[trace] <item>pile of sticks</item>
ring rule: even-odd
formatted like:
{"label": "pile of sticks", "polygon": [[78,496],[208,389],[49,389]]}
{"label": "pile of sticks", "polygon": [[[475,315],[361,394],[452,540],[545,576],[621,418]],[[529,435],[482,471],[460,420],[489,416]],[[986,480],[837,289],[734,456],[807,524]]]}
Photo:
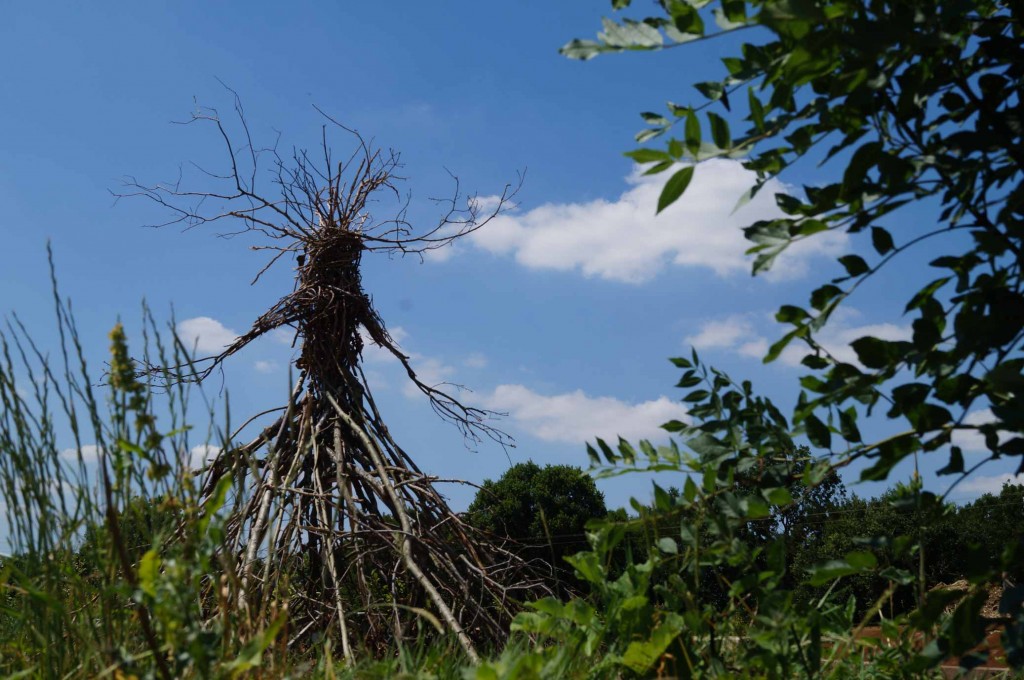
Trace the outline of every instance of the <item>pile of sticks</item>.
{"label": "pile of sticks", "polygon": [[[293,640],[313,632],[337,637],[345,657],[352,659],[355,638],[383,648],[392,640],[410,637],[424,621],[455,636],[472,659],[480,642],[504,640],[516,601],[542,592],[541,581],[510,551],[466,525],[435,489],[436,479],[424,473],[392,437],[376,405],[360,363],[366,342],[392,354],[436,411],[475,442],[486,436],[506,444],[506,437],[487,423],[489,412],[462,404],[449,386],[425,384],[387,330],[362,286],[360,266],[364,252],[383,251],[419,254],[472,232],[498,213],[513,192],[507,186],[494,209],[481,218],[472,199],[460,209],[458,186],[434,228],[416,233],[405,217],[405,204],[391,219],[376,221],[367,207],[381,191],[400,199],[394,185],[399,157],[373,149],[351,129],[358,146],[353,156],[334,163],[324,134],[321,160],[297,150],[286,163],[275,149],[255,150],[237,99],[236,108],[245,142],[238,151],[215,111],[197,113],[192,121],[213,124],[225,144],[232,168],[228,174],[206,173],[231,187],[220,193],[185,192],[177,185],[144,186],[129,180],[129,195],[142,195],[173,211],[168,223],[203,224],[227,220],[264,238],[256,248],[274,251],[267,268],[282,258],[297,262],[294,287],[223,352],[175,375],[180,379],[201,381],[226,359],[265,334],[286,327],[301,347],[294,366],[298,377],[283,413],[246,445],[225,447],[203,471],[203,492],[209,497],[230,478],[238,505],[229,522],[224,550],[238,588],[239,606],[263,616],[286,588]],[[267,154],[273,159],[276,196],[268,199],[257,185],[257,165]],[[218,212],[202,212],[213,203],[228,207]]]}

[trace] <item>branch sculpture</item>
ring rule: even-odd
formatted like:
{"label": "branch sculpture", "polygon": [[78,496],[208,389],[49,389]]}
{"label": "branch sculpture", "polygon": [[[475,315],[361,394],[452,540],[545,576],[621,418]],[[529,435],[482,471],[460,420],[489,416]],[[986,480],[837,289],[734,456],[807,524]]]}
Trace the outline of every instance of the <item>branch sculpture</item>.
{"label": "branch sculpture", "polygon": [[[276,329],[291,328],[302,348],[295,363],[298,378],[281,415],[248,443],[221,451],[204,470],[203,491],[208,497],[231,480],[241,507],[230,522],[223,554],[240,586],[240,607],[264,615],[287,574],[290,620],[304,629],[339,636],[344,655],[351,660],[354,629],[372,645],[407,636],[416,617],[425,617],[455,635],[471,659],[478,641],[503,639],[511,605],[519,595],[536,594],[541,585],[517,557],[464,524],[434,488],[435,479],[423,473],[390,434],[377,408],[360,365],[365,341],[391,352],[437,413],[474,442],[485,436],[507,444],[507,437],[487,423],[489,412],[463,404],[447,386],[425,384],[389,333],[361,284],[360,264],[363,253],[378,251],[418,254],[447,245],[479,228],[500,211],[515,191],[509,185],[486,215],[479,214],[480,202],[469,200],[460,209],[458,183],[453,197],[443,202],[443,217],[427,230],[414,231],[395,186],[398,155],[376,150],[355,132],[327,117],[318,159],[296,150],[286,162],[275,148],[256,150],[236,97],[235,106],[244,141],[237,149],[216,111],[202,110],[188,122],[214,125],[227,151],[231,171],[224,174],[204,173],[224,189],[219,192],[187,192],[178,184],[145,186],[129,178],[124,196],[143,196],[172,211],[168,223],[187,227],[231,222],[233,233],[255,233],[273,257],[256,278],[281,258],[297,258],[294,290],[271,307],[224,351],[190,366],[147,368],[151,375],[198,381],[254,340]],[[326,131],[335,126],[350,133],[357,142],[355,153],[339,162],[332,158]],[[378,222],[368,207],[383,191],[400,200],[396,216]],[[273,198],[260,186],[257,168],[268,155],[272,160]]]}

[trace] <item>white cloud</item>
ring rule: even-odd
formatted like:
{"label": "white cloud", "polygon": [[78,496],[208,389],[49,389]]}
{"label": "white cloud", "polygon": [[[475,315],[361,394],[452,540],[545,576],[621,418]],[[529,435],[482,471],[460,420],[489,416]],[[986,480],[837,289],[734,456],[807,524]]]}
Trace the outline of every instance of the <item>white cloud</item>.
{"label": "white cloud", "polygon": [[190,349],[195,346],[197,352],[204,354],[216,354],[221,352],[238,338],[238,334],[226,327],[219,321],[210,317],[203,316],[184,320],[178,323],[177,332],[184,345]]}
{"label": "white cloud", "polygon": [[[549,203],[524,212],[506,212],[467,238],[475,246],[499,255],[513,255],[518,263],[529,268],[579,271],[588,276],[632,283],[647,281],[670,265],[708,268],[720,276],[750,272],[750,258],[743,253],[750,245],[740,230],[758,219],[782,217],[773,196],[786,190],[782,182],[770,180],[752,201],[733,213],[739,197],[754,184],[755,175],[733,160],[712,160],[697,166],[692,183],[684,196],[660,215],[656,215],[657,199],[668,175],[644,176],[640,168],[635,168],[627,179],[628,188],[614,201],[599,199],[584,203]],[[772,278],[792,278],[804,274],[811,256],[836,252],[845,239],[844,235],[820,234],[797,245],[777,261]],[[447,259],[452,250],[435,259]]]}
{"label": "white cloud", "polygon": [[684,343],[698,350],[714,350],[729,349],[741,355],[756,358],[760,358],[766,353],[768,346],[767,340],[758,334],[749,318],[739,315],[733,315],[722,319],[710,320],[702,324],[696,334],[684,338]]}
{"label": "white cloud", "polygon": [[200,444],[192,447],[188,453],[188,461],[191,468],[195,470],[200,469],[213,462],[217,455],[221,451],[221,447],[210,444]]}
{"label": "white cloud", "polygon": [[737,353],[743,356],[758,359],[762,359],[767,353],[769,349],[769,343],[766,338],[758,337],[740,345],[737,349]]}
{"label": "white cloud", "polygon": [[671,420],[687,420],[686,410],[681,404],[663,396],[657,399],[636,404],[631,404],[612,397],[590,397],[581,390],[550,396],[541,395],[522,385],[499,385],[484,401],[487,407],[497,411],[508,412],[510,418],[526,431],[543,441],[581,444],[599,437],[614,441],[620,436],[632,441],[640,439],[655,439],[668,436],[659,426]]}
{"label": "white cloud", "polygon": [[275,372],[279,369],[279,364],[273,361],[261,360],[254,361],[254,369],[258,372],[266,374],[270,374]]}
{"label": "white cloud", "polygon": [[463,362],[466,367],[474,369],[480,369],[485,368],[488,364],[488,360],[486,356],[478,352],[474,352],[467,356]]}
{"label": "white cloud", "polygon": [[82,460],[87,463],[95,461],[99,458],[100,450],[98,446],[94,444],[82,445],[80,449],[72,448],[68,448],[61,451],[60,456],[63,460],[78,461],[80,451]]}
{"label": "white cloud", "polygon": [[999,494],[1005,483],[1016,484],[1024,484],[1024,475],[1016,475],[1008,473],[998,475],[970,477],[959,484],[956,488],[957,495],[979,495],[987,493]]}

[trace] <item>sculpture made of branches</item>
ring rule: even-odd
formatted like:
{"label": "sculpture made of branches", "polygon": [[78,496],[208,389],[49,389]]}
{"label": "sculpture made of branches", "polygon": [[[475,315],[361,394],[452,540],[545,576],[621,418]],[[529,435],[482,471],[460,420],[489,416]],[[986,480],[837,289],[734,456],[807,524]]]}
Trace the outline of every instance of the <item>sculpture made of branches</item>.
{"label": "sculpture made of branches", "polygon": [[[204,173],[225,191],[187,192],[178,184],[145,186],[129,178],[124,196],[145,196],[172,212],[167,224],[197,225],[232,222],[232,233],[250,232],[263,238],[255,248],[270,251],[270,261],[257,277],[282,258],[297,260],[294,288],[221,353],[186,367],[149,367],[150,372],[198,382],[254,340],[280,328],[291,329],[301,346],[295,365],[298,378],[282,414],[247,444],[225,448],[204,470],[203,493],[210,495],[229,478],[243,501],[229,523],[224,555],[240,586],[239,606],[263,613],[287,574],[293,629],[337,635],[346,658],[352,659],[353,629],[372,644],[407,635],[417,616],[428,617],[455,635],[471,659],[480,640],[503,640],[512,601],[541,587],[517,557],[464,524],[434,488],[435,479],[423,473],[391,435],[376,406],[360,364],[365,341],[374,343],[395,357],[438,414],[455,425],[472,441],[486,436],[506,444],[506,436],[488,424],[489,412],[462,404],[452,386],[425,384],[389,333],[361,284],[360,263],[365,252],[416,254],[444,246],[482,226],[501,210],[515,190],[508,186],[485,215],[473,199],[460,208],[458,185],[452,198],[443,202],[443,217],[427,231],[414,231],[395,185],[400,159],[370,146],[358,134],[327,117],[319,159],[297,150],[286,162],[275,148],[256,150],[236,98],[236,110],[244,144],[237,149],[217,112],[203,109],[188,122],[214,125],[226,148],[231,170],[225,174]],[[333,159],[327,140],[328,127],[344,130],[356,140],[356,152],[339,162]],[[396,216],[379,222],[369,210],[370,202],[384,191],[400,201]],[[268,157],[272,159],[273,197],[258,186],[257,166]]]}

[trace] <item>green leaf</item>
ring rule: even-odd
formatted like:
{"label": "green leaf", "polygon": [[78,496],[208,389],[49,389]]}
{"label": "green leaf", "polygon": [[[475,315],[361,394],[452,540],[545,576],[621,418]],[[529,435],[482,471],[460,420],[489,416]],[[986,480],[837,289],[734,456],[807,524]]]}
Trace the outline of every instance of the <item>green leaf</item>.
{"label": "green leaf", "polygon": [[859,360],[865,367],[872,369],[881,369],[887,367],[898,358],[897,343],[883,340],[870,336],[866,336],[853,341],[851,345]]}
{"label": "green leaf", "polygon": [[709,100],[716,101],[722,98],[725,91],[725,89],[721,82],[714,81],[696,83],[694,86],[697,90]]}
{"label": "green leaf", "polygon": [[685,2],[674,2],[669,5],[672,18],[672,26],[676,33],[670,36],[675,40],[680,43],[703,35],[705,30],[704,23],[696,8]]}
{"label": "green leaf", "polygon": [[671,156],[664,151],[646,148],[626,152],[624,155],[632,159],[638,163],[646,163],[667,161],[671,162],[673,160]]}
{"label": "green leaf", "polygon": [[159,576],[161,560],[158,553],[155,549],[151,549],[142,556],[139,562],[138,571],[138,581],[139,589],[143,591],[147,596],[156,597],[156,583]]}
{"label": "green leaf", "polygon": [[580,577],[590,583],[597,585],[604,583],[604,572],[597,555],[591,552],[585,552],[570,556],[565,556],[565,561],[575,568]]}
{"label": "green leaf", "polygon": [[664,133],[667,128],[661,127],[655,128],[648,128],[637,133],[634,138],[639,143],[643,143]]}
{"label": "green leaf", "polygon": [[877,561],[873,554],[866,552],[852,552],[847,554],[843,560],[832,560],[809,570],[811,575],[809,581],[812,586],[819,586],[841,577],[873,570],[877,565]]}
{"label": "green leaf", "polygon": [[683,630],[685,625],[681,616],[670,612],[657,627],[652,630],[646,640],[631,642],[623,654],[621,663],[629,669],[643,677],[647,677],[655,665],[661,658],[672,643],[680,634]]}
{"label": "green leaf", "polygon": [[876,463],[862,471],[860,477],[864,481],[880,481],[886,479],[893,467],[909,455],[920,449],[920,440],[915,434],[903,434],[880,443],[876,450],[878,459]]}
{"label": "green leaf", "polygon": [[658,540],[658,547],[662,552],[673,555],[678,554],[678,546],[675,540],[669,537],[664,537]]}
{"label": "green leaf", "polygon": [[708,117],[713,141],[719,148],[726,149],[732,145],[729,127],[725,119],[713,112],[708,112]]}
{"label": "green leaf", "polygon": [[691,476],[687,476],[684,486],[683,495],[685,500],[692,503],[696,497],[698,490],[697,486],[693,481]]}
{"label": "green leaf", "polygon": [[643,174],[647,176],[658,174],[670,169],[675,166],[675,161],[662,161],[645,170]]}
{"label": "green leaf", "polygon": [[658,214],[677,200],[683,194],[693,178],[694,170],[694,165],[688,165],[677,171],[666,183],[659,197],[657,211]]}
{"label": "green leaf", "polygon": [[879,227],[871,227],[871,235],[873,246],[878,254],[884,255],[894,249],[894,243],[891,234],[883,228]]}
{"label": "green leaf", "polygon": [[854,277],[868,272],[870,268],[862,257],[852,254],[837,258],[846,270],[849,276]]}
{"label": "green leaf", "polygon": [[765,128],[765,114],[763,105],[756,95],[753,87],[748,88],[748,105],[750,112],[750,119],[754,124],[757,131],[762,132]]}
{"label": "green leaf", "polygon": [[804,422],[808,438],[812,444],[821,448],[831,449],[831,434],[829,428],[816,416],[812,414],[806,418]]}
{"label": "green leaf", "polygon": [[716,23],[723,31],[730,31],[748,24],[745,13],[746,2],[733,2],[725,1],[722,8],[714,8],[713,12]]}
{"label": "green leaf", "polygon": [[793,339],[806,333],[806,329],[802,327],[798,328],[788,333],[782,338],[771,345],[768,352],[763,359],[763,363],[769,363],[775,360],[792,341]]}
{"label": "green leaf", "polygon": [[857,425],[857,413],[853,406],[839,412],[840,426],[840,432],[845,440],[852,443],[857,443],[863,441]]}
{"label": "green leaf", "polygon": [[702,137],[700,122],[695,112],[691,110],[686,115],[684,127],[684,138],[688,151],[695,156],[700,153]]}
{"label": "green leaf", "polygon": [[844,173],[843,184],[843,193],[848,196],[852,196],[860,191],[868,171],[876,164],[882,152],[881,142],[874,141],[866,143],[857,149]]}
{"label": "green leaf", "polygon": [[767,490],[766,497],[770,503],[776,506],[788,506],[793,502],[793,498],[789,490],[783,487],[778,487]]}
{"label": "green leaf", "polygon": [[654,112],[641,112],[641,116],[647,124],[663,126],[669,125],[670,121],[662,115]]}
{"label": "green leaf", "polygon": [[574,39],[558,50],[564,56],[571,59],[584,60],[588,60],[608,50],[603,44],[594,41]]}
{"label": "green leaf", "polygon": [[660,47],[663,43],[663,37],[657,29],[645,23],[625,18],[621,24],[606,18],[602,19],[603,31],[598,37],[608,46],[630,49],[650,49]]}
{"label": "green leaf", "polygon": [[810,317],[807,312],[801,308],[791,305],[784,305],[780,307],[775,316],[776,322],[785,323],[796,324]]}
{"label": "green leaf", "polygon": [[962,449],[957,446],[952,446],[950,452],[950,459],[946,466],[936,471],[937,475],[961,474],[964,470],[964,459]]}

